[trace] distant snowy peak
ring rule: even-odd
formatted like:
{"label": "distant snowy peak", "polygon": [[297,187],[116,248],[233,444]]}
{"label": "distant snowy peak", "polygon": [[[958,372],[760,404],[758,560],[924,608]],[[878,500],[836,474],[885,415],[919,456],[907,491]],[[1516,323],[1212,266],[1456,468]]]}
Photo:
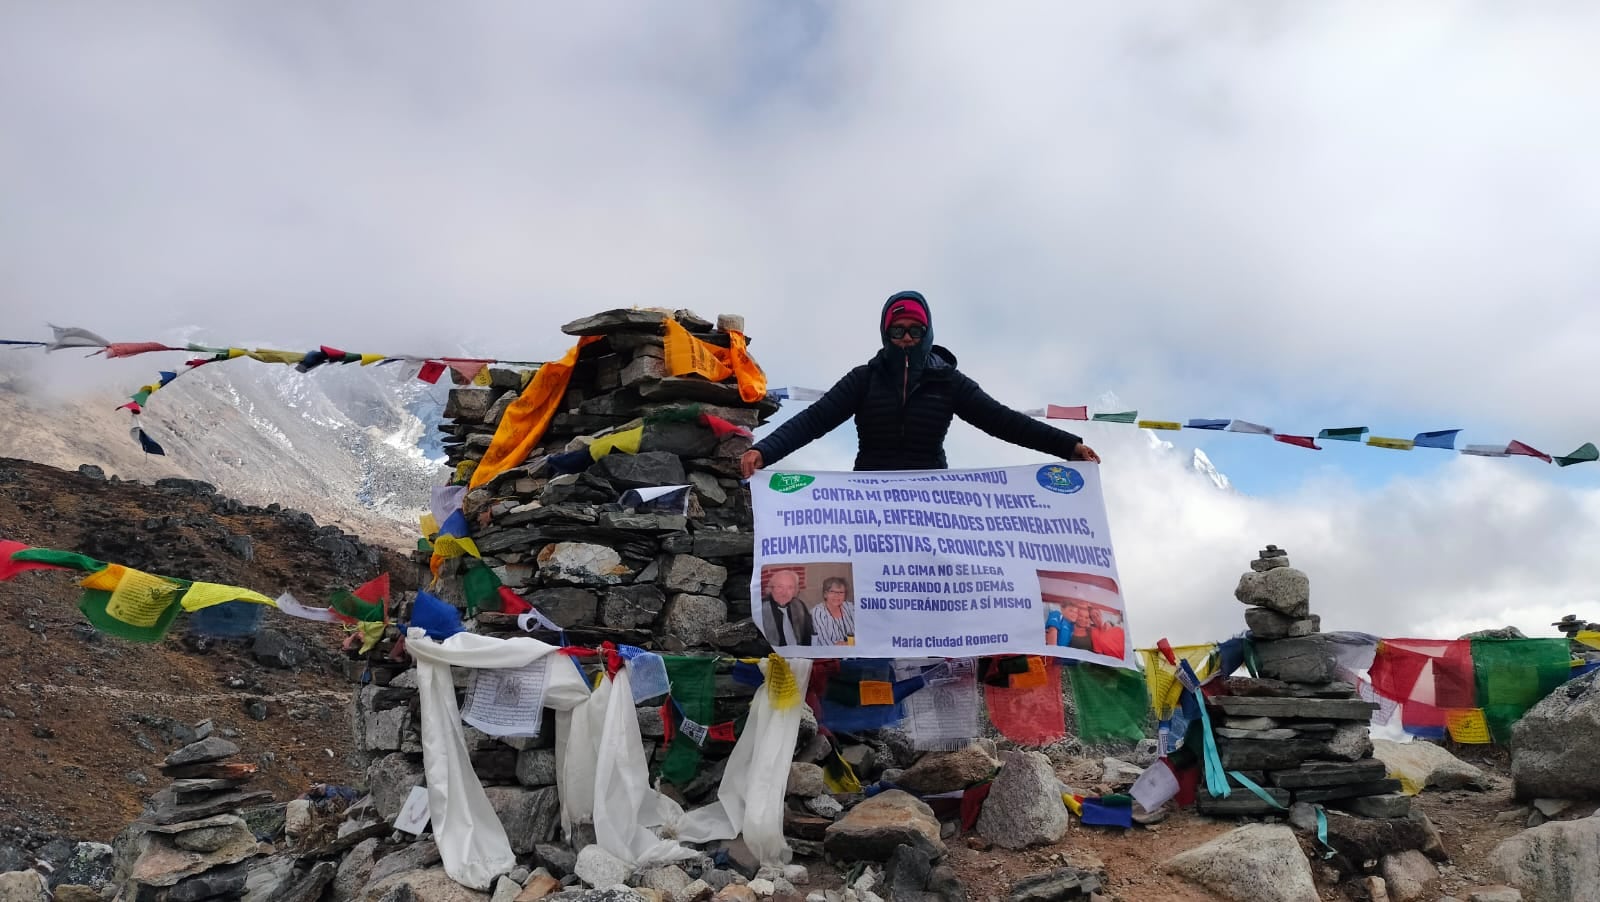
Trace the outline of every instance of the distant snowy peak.
{"label": "distant snowy peak", "polygon": [[[1217,489],[1227,491],[1232,489],[1231,480],[1224,474],[1218,470],[1203,450],[1196,447],[1188,464],[1188,468],[1210,481]],[[1177,449],[1173,443],[1164,439],[1154,430],[1144,429],[1144,433],[1148,442],[1148,446],[1153,454],[1162,455],[1177,454]]]}
{"label": "distant snowy peak", "polygon": [[1227,476],[1218,470],[1202,449],[1195,447],[1191,462],[1191,468],[1211,481],[1214,486],[1220,490],[1232,490],[1231,481]]}

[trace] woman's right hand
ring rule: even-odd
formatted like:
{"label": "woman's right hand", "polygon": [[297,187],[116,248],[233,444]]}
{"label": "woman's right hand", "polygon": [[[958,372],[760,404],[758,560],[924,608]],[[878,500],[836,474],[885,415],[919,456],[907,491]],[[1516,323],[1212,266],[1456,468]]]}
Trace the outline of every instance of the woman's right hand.
{"label": "woman's right hand", "polygon": [[744,453],[740,459],[740,467],[742,478],[749,479],[755,471],[764,465],[764,459],[760,451],[752,448]]}

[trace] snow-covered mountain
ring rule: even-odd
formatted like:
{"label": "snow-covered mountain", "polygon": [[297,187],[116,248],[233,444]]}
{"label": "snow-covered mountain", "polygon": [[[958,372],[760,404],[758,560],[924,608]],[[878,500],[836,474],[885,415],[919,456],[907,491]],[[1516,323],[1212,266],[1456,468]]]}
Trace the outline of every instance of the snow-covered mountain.
{"label": "snow-covered mountain", "polygon": [[0,432],[0,455],[34,460],[68,469],[88,462],[124,478],[148,481],[170,475],[211,481],[224,493],[255,504],[275,503],[307,511],[321,522],[339,523],[376,540],[408,545],[415,538],[416,516],[426,508],[428,489],[443,466],[438,430],[447,388],[406,379],[397,367],[328,366],[309,373],[246,361],[208,366],[188,374],[151,397],[140,423],[165,448],[166,456],[145,456],[129,435],[130,416],[114,408],[126,399],[105,389],[74,393],[46,386],[38,364],[18,354],[0,364],[0,415],[10,428]]}

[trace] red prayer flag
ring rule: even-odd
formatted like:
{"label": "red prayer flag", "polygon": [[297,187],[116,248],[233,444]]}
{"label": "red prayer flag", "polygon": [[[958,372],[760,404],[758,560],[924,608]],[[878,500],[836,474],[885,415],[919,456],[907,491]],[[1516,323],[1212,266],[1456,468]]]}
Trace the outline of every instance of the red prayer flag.
{"label": "red prayer flag", "polygon": [[383,573],[367,583],[353,590],[351,594],[364,601],[374,604],[380,603],[390,595],[390,583],[388,573]]}
{"label": "red prayer flag", "polygon": [[432,360],[428,360],[423,363],[418,373],[418,379],[427,383],[434,384],[444,372],[446,368],[444,364],[438,361]]}
{"label": "red prayer flag", "polygon": [[1547,463],[1553,463],[1552,457],[1522,442],[1513,440],[1508,445],[1506,449],[1508,454],[1528,456],[1540,459]]}
{"label": "red prayer flag", "polygon": [[501,601],[501,612],[506,614],[519,615],[526,613],[532,609],[531,605],[509,587],[502,586],[497,590]]}
{"label": "red prayer flag", "polygon": [[1050,404],[1046,405],[1046,419],[1088,420],[1088,415],[1087,405],[1072,407]]}
{"label": "red prayer flag", "polygon": [[104,355],[108,358],[127,357],[149,352],[187,350],[183,348],[175,348],[159,342],[114,342],[107,345],[104,350]]}
{"label": "red prayer flag", "polygon": [[331,359],[341,359],[347,356],[346,352],[326,345],[322,345],[318,347],[324,355]]}
{"label": "red prayer flag", "polygon": [[1311,436],[1288,435],[1280,434],[1274,434],[1273,437],[1276,441],[1314,450],[1322,450],[1315,442],[1315,438]]}
{"label": "red prayer flag", "polygon": [[727,742],[736,742],[735,725],[733,721],[730,721],[709,726],[708,735],[710,739]]}
{"label": "red prayer flag", "polygon": [[702,413],[699,418],[701,423],[711,429],[718,439],[726,438],[729,434],[750,437],[754,435],[747,427],[738,426],[723,418],[710,414]]}
{"label": "red prayer flag", "polygon": [[18,542],[6,540],[0,540],[0,581],[6,581],[11,579],[21,572],[39,569],[63,570],[68,568],[42,562],[28,561],[15,561],[11,560],[12,555],[20,551],[28,550],[31,546]]}
{"label": "red prayer flag", "polygon": [[1059,665],[1052,663],[1044,668],[1043,681],[1027,688],[1002,687],[987,683],[983,686],[991,721],[1003,735],[1020,745],[1042,746],[1066,737],[1065,717]]}

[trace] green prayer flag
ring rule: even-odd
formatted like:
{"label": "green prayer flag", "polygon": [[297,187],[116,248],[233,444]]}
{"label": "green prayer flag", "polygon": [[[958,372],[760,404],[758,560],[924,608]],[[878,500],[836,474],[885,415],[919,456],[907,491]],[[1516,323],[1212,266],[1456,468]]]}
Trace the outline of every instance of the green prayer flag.
{"label": "green prayer flag", "polygon": [[1135,741],[1146,738],[1145,726],[1150,714],[1150,703],[1146,680],[1138,671],[1087,663],[1081,663],[1072,668],[1070,677],[1076,711],[1076,718],[1079,738],[1086,743],[1096,743],[1116,739]]}
{"label": "green prayer flag", "polygon": [[21,562],[33,562],[89,572],[94,572],[104,569],[107,565],[103,562],[84,555],[73,552],[42,548],[30,548],[16,552],[11,556],[11,560]]}
{"label": "green prayer flag", "polygon": [[492,608],[499,610],[499,590],[503,583],[488,565],[475,564],[467,569],[463,576],[463,589],[468,617],[474,615],[480,610]]}
{"label": "green prayer flag", "polygon": [[1125,411],[1127,412],[1109,413],[1097,413],[1092,416],[1093,421],[1133,424],[1137,419],[1137,411]]}
{"label": "green prayer flag", "polygon": [[[675,729],[680,715],[704,726],[710,726],[715,715],[715,657],[663,655],[671,691],[671,703],[677,710],[668,712]],[[700,766],[702,750],[691,739],[674,729],[674,735],[660,769],[661,779],[678,786],[686,785],[693,779]]]}
{"label": "green prayer flag", "polygon": [[160,641],[181,609],[181,591],[173,592],[170,602],[152,626],[142,627],[122,621],[108,613],[107,606],[111,600],[112,592],[105,590],[85,590],[80,598],[79,609],[96,629],[105,633],[133,641],[151,643]]}
{"label": "green prayer flag", "polygon": [[1512,725],[1535,704],[1566,681],[1570,675],[1571,652],[1567,639],[1485,639],[1471,639],[1477,704],[1483,709],[1494,741],[1502,744],[1509,743]]}
{"label": "green prayer flag", "polygon": [[1322,439],[1357,442],[1361,441],[1361,437],[1369,431],[1367,427],[1343,427],[1339,428],[1326,428],[1319,431],[1317,438]]}
{"label": "green prayer flag", "polygon": [[1600,451],[1593,442],[1587,442],[1566,456],[1554,458],[1554,462],[1562,467],[1584,462],[1592,462],[1600,460]]}
{"label": "green prayer flag", "polygon": [[333,594],[329,606],[333,611],[360,622],[382,622],[385,618],[383,605],[366,602],[347,591],[341,590]]}

